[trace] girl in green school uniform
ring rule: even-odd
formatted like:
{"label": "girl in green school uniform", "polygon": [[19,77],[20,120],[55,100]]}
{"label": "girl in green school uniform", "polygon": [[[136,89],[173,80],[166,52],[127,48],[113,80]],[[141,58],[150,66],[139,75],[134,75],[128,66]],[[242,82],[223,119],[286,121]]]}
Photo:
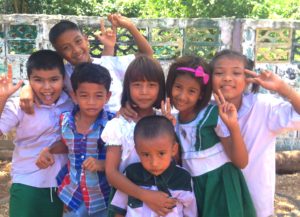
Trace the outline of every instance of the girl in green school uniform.
{"label": "girl in green school uniform", "polygon": [[185,56],[176,60],[170,67],[167,80],[167,95],[171,98],[171,103],[179,112],[177,117],[176,132],[180,142],[182,163],[185,168],[190,172],[193,178],[194,188],[199,216],[208,217],[251,217],[255,216],[255,210],[245,181],[240,169],[245,167],[248,162],[248,153],[241,135],[237,117],[237,111],[233,104],[226,102],[219,92],[215,97],[218,105],[210,104],[212,90],[212,86],[210,70],[207,64],[203,59],[193,56]]}

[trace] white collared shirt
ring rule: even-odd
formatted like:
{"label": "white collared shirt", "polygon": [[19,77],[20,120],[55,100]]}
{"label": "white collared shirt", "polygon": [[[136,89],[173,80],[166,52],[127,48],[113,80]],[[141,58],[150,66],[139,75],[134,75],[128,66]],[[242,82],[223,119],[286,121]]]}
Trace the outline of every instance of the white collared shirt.
{"label": "white collared shirt", "polygon": [[49,187],[56,187],[57,185],[55,177],[61,168],[66,162],[66,155],[55,155],[55,164],[45,169],[39,169],[35,163],[39,154],[43,148],[50,146],[56,141],[60,140],[61,137],[59,128],[59,117],[62,112],[71,110],[73,106],[72,101],[66,93],[62,92],[62,93],[57,103],[49,106],[44,105],[36,106],[34,108],[35,114],[29,115],[22,111],[19,105],[19,97],[14,97],[9,99],[6,104],[0,119],[0,129],[3,134],[7,133],[14,128],[16,128],[16,135],[14,141],[15,147],[13,153],[11,174],[13,183],[19,183],[31,186],[44,188]]}
{"label": "white collared shirt", "polygon": [[238,112],[238,118],[242,135],[246,144],[249,155],[249,162],[246,168],[242,170],[257,212],[257,217],[266,217],[274,214],[275,179],[275,149],[276,137],[281,133],[287,130],[293,130],[300,129],[300,115],[295,111],[290,103],[269,94],[249,94],[243,96],[243,99],[241,107]]}

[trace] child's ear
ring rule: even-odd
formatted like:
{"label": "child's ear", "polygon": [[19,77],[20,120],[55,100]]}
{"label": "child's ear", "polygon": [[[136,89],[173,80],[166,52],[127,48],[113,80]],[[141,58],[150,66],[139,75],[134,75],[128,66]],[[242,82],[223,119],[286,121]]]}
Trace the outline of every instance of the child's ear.
{"label": "child's ear", "polygon": [[74,91],[70,91],[72,92],[69,92],[69,94],[72,100],[75,104],[78,104],[76,97],[76,93]]}
{"label": "child's ear", "polygon": [[106,97],[106,104],[108,102],[112,94],[111,91],[108,91]]}
{"label": "child's ear", "polygon": [[175,157],[177,155],[178,151],[178,147],[179,147],[177,142],[175,142],[172,147],[172,157]]}

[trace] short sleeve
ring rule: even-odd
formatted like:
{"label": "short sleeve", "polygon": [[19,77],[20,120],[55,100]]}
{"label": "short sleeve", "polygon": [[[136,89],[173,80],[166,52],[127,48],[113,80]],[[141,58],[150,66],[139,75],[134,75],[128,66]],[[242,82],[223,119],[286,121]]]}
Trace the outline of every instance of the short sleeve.
{"label": "short sleeve", "polygon": [[122,140],[121,123],[120,118],[115,118],[109,121],[108,121],[101,135],[101,139],[106,143],[106,146],[121,146],[122,144]]}
{"label": "short sleeve", "polygon": [[1,115],[0,122],[0,131],[4,134],[8,133],[8,132],[19,124],[20,117],[22,112],[19,106],[19,97],[15,97],[13,98],[9,98],[5,105],[4,109]]}
{"label": "short sleeve", "polygon": [[228,137],[230,136],[230,133],[227,127],[220,117],[219,115],[218,117],[218,122],[216,128],[215,126],[215,131],[218,136],[219,137],[223,137],[221,138]]}

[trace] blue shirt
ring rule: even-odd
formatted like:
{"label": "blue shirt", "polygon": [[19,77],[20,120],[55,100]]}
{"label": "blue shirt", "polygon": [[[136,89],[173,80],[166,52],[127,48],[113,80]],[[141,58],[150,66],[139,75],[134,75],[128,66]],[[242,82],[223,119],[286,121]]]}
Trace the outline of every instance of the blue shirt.
{"label": "blue shirt", "polygon": [[106,148],[100,136],[107,122],[113,118],[115,114],[102,110],[99,114],[96,120],[92,126],[89,133],[85,135],[81,134],[76,131],[75,120],[75,115],[80,108],[76,107],[73,111],[64,113],[61,116],[61,125],[62,137],[69,150],[68,157],[68,165],[61,170],[57,177],[58,185],[59,183],[58,195],[63,202],[70,208],[73,210],[77,210],[82,203],[84,202],[90,215],[91,214],[106,209],[108,204],[108,199],[110,191],[110,187],[106,179],[105,173],[103,171],[99,172],[92,172],[82,169],[82,164],[87,158],[92,157],[101,160],[105,160],[106,154]]}

